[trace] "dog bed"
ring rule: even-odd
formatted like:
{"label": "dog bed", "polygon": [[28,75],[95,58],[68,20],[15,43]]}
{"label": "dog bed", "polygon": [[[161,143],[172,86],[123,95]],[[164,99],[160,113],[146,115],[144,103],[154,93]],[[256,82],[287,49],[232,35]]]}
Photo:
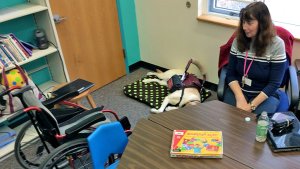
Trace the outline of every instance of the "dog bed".
{"label": "dog bed", "polygon": [[[169,91],[167,87],[161,85],[156,82],[150,83],[146,83],[142,82],[144,78],[150,79],[148,78],[154,79],[154,78],[158,79],[156,76],[152,75],[151,76],[147,76],[140,79],[130,84],[124,86],[123,89],[124,94],[129,97],[146,104],[150,106],[152,108],[159,109],[164,99],[169,93]],[[210,95],[211,97],[211,92],[208,90],[204,89],[200,94],[201,94],[201,102],[204,102]]]}

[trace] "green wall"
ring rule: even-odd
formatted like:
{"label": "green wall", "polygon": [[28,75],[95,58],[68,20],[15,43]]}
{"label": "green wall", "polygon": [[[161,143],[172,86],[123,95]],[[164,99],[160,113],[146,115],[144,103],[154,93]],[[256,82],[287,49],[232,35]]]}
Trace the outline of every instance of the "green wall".
{"label": "green wall", "polygon": [[127,74],[129,71],[129,66],[141,60],[140,56],[139,41],[138,34],[136,17],[135,8],[135,4],[134,0],[117,0],[117,4],[119,16],[120,27],[122,35],[122,41],[123,47],[125,50],[126,59],[125,59],[127,70]]}

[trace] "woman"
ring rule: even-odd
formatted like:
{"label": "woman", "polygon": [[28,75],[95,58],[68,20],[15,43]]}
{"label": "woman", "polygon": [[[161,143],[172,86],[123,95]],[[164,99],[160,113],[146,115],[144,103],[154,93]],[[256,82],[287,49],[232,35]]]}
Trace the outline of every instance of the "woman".
{"label": "woman", "polygon": [[240,11],[240,20],[236,38],[233,43],[231,49],[226,80],[230,87],[225,91],[224,100],[227,103],[249,112],[253,112],[259,115],[262,111],[266,111],[274,114],[279,104],[278,90],[282,81],[286,67],[286,57],[284,43],[280,37],[276,36],[274,26],[267,6],[262,2],[253,2]]}

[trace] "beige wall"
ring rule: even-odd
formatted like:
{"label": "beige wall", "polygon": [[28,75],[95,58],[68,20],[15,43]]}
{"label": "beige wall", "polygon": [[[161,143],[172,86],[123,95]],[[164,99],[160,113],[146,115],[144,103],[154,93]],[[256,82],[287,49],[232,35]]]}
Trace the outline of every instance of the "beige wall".
{"label": "beige wall", "polygon": [[[141,60],[150,63],[167,68],[184,68],[187,62],[191,58],[197,58],[204,67],[207,73],[207,80],[213,83],[218,83],[218,78],[217,73],[218,63],[219,47],[226,42],[234,31],[234,28],[198,21],[197,18],[198,9],[197,0],[190,0],[191,4],[191,8],[187,8],[185,5],[186,1],[182,0],[136,0],[135,3],[137,19],[139,37]],[[298,52],[298,58],[300,58],[300,45],[299,41],[295,43],[294,50],[294,60]],[[191,65],[191,71],[195,73],[197,70]]]}

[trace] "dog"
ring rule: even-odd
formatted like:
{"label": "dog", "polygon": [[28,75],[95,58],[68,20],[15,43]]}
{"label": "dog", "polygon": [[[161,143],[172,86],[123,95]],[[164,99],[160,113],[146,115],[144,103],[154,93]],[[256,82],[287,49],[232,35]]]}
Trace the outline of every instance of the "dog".
{"label": "dog", "polygon": [[[171,93],[165,97],[159,109],[152,108],[150,111],[153,113],[163,113],[161,112],[177,109],[186,105],[194,105],[201,102],[201,97],[199,88],[203,88],[200,86],[193,85],[191,86],[183,86],[182,88]],[[164,86],[168,86],[168,80],[169,80],[175,75],[183,76],[184,77],[188,75],[187,70],[189,66],[191,63],[197,67],[200,71],[202,75],[204,80],[205,80],[206,76],[206,74],[203,69],[199,62],[194,59],[191,59],[188,64],[185,70],[181,69],[171,69],[164,72],[159,71],[157,72],[148,72],[147,75],[154,75],[158,77],[160,79],[144,79],[143,82],[146,83],[156,82]],[[194,78],[198,80],[200,85],[200,82],[198,78]],[[184,79],[185,78],[180,79],[183,81]]]}

